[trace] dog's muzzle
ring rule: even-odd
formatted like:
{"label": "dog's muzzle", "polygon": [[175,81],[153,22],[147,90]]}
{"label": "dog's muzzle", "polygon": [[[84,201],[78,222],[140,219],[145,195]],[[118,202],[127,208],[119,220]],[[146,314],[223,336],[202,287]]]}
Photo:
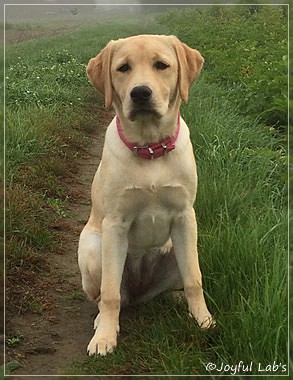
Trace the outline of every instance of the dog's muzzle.
{"label": "dog's muzzle", "polygon": [[130,93],[130,97],[132,101],[132,109],[130,113],[130,120],[134,120],[138,117],[142,117],[151,115],[160,116],[155,109],[155,108],[152,101],[152,91],[150,87],[143,85],[141,86],[137,86],[132,89]]}

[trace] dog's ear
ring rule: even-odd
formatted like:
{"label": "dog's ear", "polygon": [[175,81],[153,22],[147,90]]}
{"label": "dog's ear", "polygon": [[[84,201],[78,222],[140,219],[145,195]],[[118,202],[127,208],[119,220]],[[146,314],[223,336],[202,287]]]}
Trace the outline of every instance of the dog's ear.
{"label": "dog's ear", "polygon": [[107,45],[96,57],[89,60],[86,70],[88,77],[96,88],[104,95],[105,101],[105,107],[108,108],[112,105],[113,99],[113,94],[111,74],[111,65],[113,53],[113,40],[107,44]]}
{"label": "dog's ear", "polygon": [[173,36],[173,46],[177,56],[178,62],[178,69],[179,87],[181,99],[185,102],[189,101],[188,100],[189,87],[197,78],[202,68],[204,61],[204,59],[198,50],[191,48],[184,43],[181,42],[178,38]]}

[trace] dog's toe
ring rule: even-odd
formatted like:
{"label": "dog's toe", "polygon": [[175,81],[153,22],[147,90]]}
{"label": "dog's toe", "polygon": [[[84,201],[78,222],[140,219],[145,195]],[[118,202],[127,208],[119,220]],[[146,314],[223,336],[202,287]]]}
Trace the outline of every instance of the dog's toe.
{"label": "dog's toe", "polygon": [[210,329],[216,326],[216,323],[209,312],[206,307],[199,308],[197,307],[190,311],[189,315],[195,319],[200,328],[205,329]]}
{"label": "dog's toe", "polygon": [[211,329],[215,327],[216,327],[216,321],[210,316],[208,316],[204,319],[203,319],[200,325],[201,328],[204,329]]}
{"label": "dog's toe", "polygon": [[107,337],[101,336],[96,332],[92,339],[91,340],[87,348],[87,352],[88,356],[95,356],[99,355],[104,356],[108,353],[112,353],[117,344],[117,334]]}

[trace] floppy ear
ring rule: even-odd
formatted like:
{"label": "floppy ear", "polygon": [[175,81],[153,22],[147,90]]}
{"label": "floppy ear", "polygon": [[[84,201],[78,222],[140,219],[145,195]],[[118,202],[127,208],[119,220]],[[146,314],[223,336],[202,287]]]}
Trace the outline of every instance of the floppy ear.
{"label": "floppy ear", "polygon": [[111,66],[113,51],[113,45],[112,40],[96,57],[89,60],[86,70],[88,77],[96,88],[104,95],[105,101],[105,107],[108,108],[111,106],[113,99],[113,94],[111,74]]}
{"label": "floppy ear", "polygon": [[173,37],[173,46],[177,55],[178,63],[179,89],[181,98],[184,102],[188,102],[188,94],[190,85],[196,80],[202,68],[204,61],[204,59],[198,50],[190,48],[190,47],[180,41],[177,37]]}

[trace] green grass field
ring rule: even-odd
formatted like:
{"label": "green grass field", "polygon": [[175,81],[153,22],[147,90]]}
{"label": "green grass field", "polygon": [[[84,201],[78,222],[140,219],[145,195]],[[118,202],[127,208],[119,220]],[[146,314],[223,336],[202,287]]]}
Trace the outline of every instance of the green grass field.
{"label": "green grass field", "polygon": [[[206,58],[206,66],[198,82],[192,88],[188,105],[182,107],[182,115],[189,126],[198,166],[199,188],[195,206],[199,228],[199,251],[207,302],[219,325],[214,331],[202,332],[189,317],[185,301],[175,301],[172,297],[160,298],[134,308],[134,316],[121,324],[122,333],[115,353],[104,358],[86,358],[82,361],[74,361],[68,371],[72,375],[102,374],[227,375],[233,373],[233,366],[242,362],[236,374],[269,375],[286,374],[288,369],[288,314],[287,195],[287,140],[286,133],[287,17],[285,8],[263,6],[253,13],[246,7],[206,7],[196,11],[186,10],[127,22],[123,20],[86,26],[61,36],[47,37],[6,46],[6,131],[7,135],[6,166],[7,209],[6,214],[6,255],[8,286],[11,281],[22,281],[19,268],[25,272],[39,266],[44,259],[42,253],[52,250],[60,243],[49,225],[63,216],[61,210],[66,209],[67,194],[61,180],[64,173],[75,171],[75,159],[90,142],[90,134],[97,115],[89,111],[89,104],[102,101],[86,80],[85,65],[109,40],[140,33],[177,34],[184,42],[199,49]],[[19,306],[16,299],[11,307],[23,312],[30,309],[30,303]],[[243,38],[236,43],[234,37],[241,30],[245,30]],[[275,75],[280,81],[274,79],[269,68],[276,68]],[[228,43],[230,47],[226,56],[223,49]],[[265,35],[259,35],[265,22]],[[213,363],[216,367],[207,369],[208,363]],[[269,45],[275,46],[268,55]]]}

